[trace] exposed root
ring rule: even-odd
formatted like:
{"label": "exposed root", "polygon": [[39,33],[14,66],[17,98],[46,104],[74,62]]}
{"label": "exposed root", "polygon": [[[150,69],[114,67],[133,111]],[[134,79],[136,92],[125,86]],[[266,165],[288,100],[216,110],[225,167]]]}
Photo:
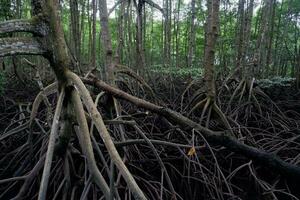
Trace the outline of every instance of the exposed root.
{"label": "exposed root", "polygon": [[52,161],[54,150],[55,144],[55,140],[57,136],[59,127],[59,122],[62,109],[62,107],[65,95],[64,89],[63,89],[60,94],[58,100],[57,106],[55,112],[52,125],[48,143],[48,145],[45,162],[42,178],[40,186],[39,194],[38,198],[40,199],[38,200],[45,200],[46,198],[47,188],[48,186],[50,173]]}
{"label": "exposed root", "polygon": [[209,128],[209,122],[213,113],[215,113],[226,128],[231,134],[233,137],[234,135],[232,128],[225,115],[217,105],[215,100],[209,97],[206,97],[206,98],[195,105],[191,110],[188,115],[190,115],[198,109],[201,108],[202,105],[204,105],[201,115],[199,124],[202,124],[202,122],[207,111],[208,111],[208,113],[206,119],[206,128]]}
{"label": "exposed root", "polygon": [[143,193],[130,173],[127,168],[124,164],[113,143],[113,142],[106,128],[102,118],[95,105],[91,97],[90,96],[88,91],[78,76],[71,72],[70,71],[67,75],[70,80],[74,83],[80,94],[84,103],[87,108],[94,123],[100,135],[104,142],[109,153],[111,158],[123,176],[130,188],[134,195],[137,199],[146,199],[145,195]]}
{"label": "exposed root", "polygon": [[[192,120],[173,110],[141,99],[108,85],[92,76],[83,79],[85,83],[90,84],[101,90],[93,101],[77,76],[70,74],[71,81],[67,90],[71,95],[66,95],[59,121],[58,137],[54,147],[51,170],[49,170],[47,199],[121,199],[132,198],[132,184],[126,179],[122,168],[114,160],[121,161],[128,173],[138,185],[143,194],[149,199],[189,199],[194,200],[200,197],[212,199],[232,199],[245,197],[249,188],[258,195],[264,192],[265,196],[276,199],[288,198],[297,199],[298,195],[290,182],[297,181],[300,176],[299,161],[299,138],[296,132],[299,122],[280,114],[275,106],[268,106],[266,98],[254,86],[241,84],[226,115],[222,112],[232,96],[218,97],[227,100],[224,104],[220,104],[209,98],[204,99],[194,106]],[[0,165],[5,167],[0,169],[0,199],[22,199],[37,198],[40,179],[44,176],[41,171],[46,159],[47,145],[53,144],[49,132],[54,131],[44,124],[46,106],[40,107],[39,113],[30,118],[30,113],[22,111],[16,103],[12,121],[5,131],[0,134]],[[104,94],[112,95],[114,100],[114,115],[99,112],[103,109],[103,104],[98,104]],[[108,144],[112,144],[116,151],[122,155],[123,159],[114,157]],[[255,105],[256,99],[262,109],[262,116]],[[27,143],[27,136],[32,131],[32,143]],[[232,137],[230,130],[239,135],[238,140]],[[222,127],[214,125],[215,119],[220,120]],[[14,191],[20,191],[16,196],[12,196]],[[228,92],[233,90],[228,84]],[[29,130],[29,120],[33,121]],[[249,90],[255,97],[249,96]],[[197,110],[203,111],[197,116]],[[273,175],[272,170],[279,173]],[[240,105],[235,104],[240,100]],[[32,156],[28,157],[30,151]]]}
{"label": "exposed root", "polygon": [[151,142],[143,132],[137,125],[134,125],[134,127],[136,130],[141,136],[148,144],[152,150],[160,165],[162,170],[162,174],[164,174],[168,184],[172,193],[172,198],[170,199],[177,199],[176,197],[176,193],[172,183],[169,175],[167,170],[158,153],[154,146]]}
{"label": "exposed root", "polygon": [[116,65],[117,69],[115,73],[120,74],[125,74],[137,81],[139,83],[148,90],[153,98],[154,99],[156,99],[156,96],[153,90],[152,89],[144,79],[128,67],[123,65],[118,64]]}
{"label": "exposed root", "polygon": [[79,124],[79,129],[77,132],[75,126],[75,130],[79,139],[80,144],[87,159],[87,164],[92,178],[101,189],[107,199],[109,199],[110,195],[110,191],[108,186],[100,171],[98,170],[95,159],[92,147],[90,136],[88,129],[88,125],[85,116],[83,106],[80,99],[79,95],[77,91],[73,91],[72,94],[72,101],[78,124]]}
{"label": "exposed root", "polygon": [[138,106],[159,114],[167,118],[171,121],[180,125],[183,127],[196,130],[202,132],[204,137],[210,142],[213,142],[226,147],[230,150],[235,152],[240,153],[249,158],[253,159],[262,164],[274,170],[279,172],[283,176],[288,177],[293,179],[300,176],[300,168],[296,166],[290,164],[273,155],[260,150],[242,143],[222,132],[215,132],[208,129],[198,124],[176,112],[164,107],[158,106],[146,101],[130,95],[122,91],[112,87],[99,80],[93,78],[92,80],[84,79],[85,82],[96,86],[113,95],[118,98],[125,99]]}
{"label": "exposed root", "polygon": [[33,103],[31,112],[30,116],[29,125],[32,126],[32,124],[38,112],[39,107],[42,101],[44,101],[44,102],[47,107],[48,115],[51,115],[51,106],[48,99],[47,100],[47,96],[52,94],[56,92],[57,90],[57,82],[53,83],[44,88],[36,97]]}
{"label": "exposed root", "polygon": [[[252,102],[261,116],[263,112],[260,105],[258,101],[256,96],[257,92],[256,93],[257,89],[255,88],[254,87],[254,83],[255,79],[253,78],[251,81],[244,79],[241,80],[231,96],[226,109],[225,113],[229,113],[231,109],[233,102],[234,99],[238,97],[238,101],[237,101],[236,105],[240,105],[242,101],[243,98],[246,98],[246,105],[249,106]],[[237,92],[241,91],[240,92],[240,93]],[[253,101],[250,100],[253,99]]]}

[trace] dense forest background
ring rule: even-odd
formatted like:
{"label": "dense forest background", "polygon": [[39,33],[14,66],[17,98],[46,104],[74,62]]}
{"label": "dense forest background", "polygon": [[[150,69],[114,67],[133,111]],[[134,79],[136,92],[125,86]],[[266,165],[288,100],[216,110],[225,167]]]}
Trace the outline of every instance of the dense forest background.
{"label": "dense forest background", "polygon": [[[115,56],[119,63],[129,66],[136,71],[143,71],[143,70],[181,75],[201,76],[203,70],[205,22],[207,9],[205,1],[185,0],[168,1],[168,0],[154,2],[150,1],[120,1],[108,1],[109,13],[109,27],[111,31],[112,44],[115,51]],[[233,70],[242,66],[244,73],[255,77],[259,79],[277,76],[299,78],[300,47],[299,40],[299,15],[300,5],[297,0],[267,1],[245,0],[237,1],[221,1],[220,10],[220,29],[215,58],[217,73],[227,75]],[[61,1],[60,7],[64,31],[67,42],[72,54],[82,66],[83,70],[89,69],[95,66],[100,68],[104,66],[103,49],[101,42],[100,18],[99,13],[99,1],[72,0],[70,1]],[[30,1],[15,0],[17,1],[1,0],[0,20],[6,20],[20,18],[30,18],[31,14]]]}
{"label": "dense forest background", "polygon": [[0,200],[47,199],[94,199],[143,199],[170,199],[271,200],[300,200],[299,182],[300,178],[300,25],[300,0],[0,0]]}

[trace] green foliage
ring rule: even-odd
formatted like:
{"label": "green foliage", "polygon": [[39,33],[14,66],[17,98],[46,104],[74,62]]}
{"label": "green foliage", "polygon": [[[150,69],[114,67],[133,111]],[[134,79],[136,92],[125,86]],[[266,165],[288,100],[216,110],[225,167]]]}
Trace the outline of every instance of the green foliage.
{"label": "green foliage", "polygon": [[203,70],[201,68],[197,67],[192,67],[188,68],[186,67],[182,68],[178,68],[173,66],[169,67],[166,67],[162,65],[153,65],[150,70],[152,72],[165,75],[169,75],[177,77],[185,77],[190,76],[195,78],[199,77],[203,74]]}
{"label": "green foliage", "polygon": [[7,19],[11,17],[12,16],[10,8],[11,7],[10,3],[11,4],[10,0],[0,0],[0,19]]}
{"label": "green foliage", "polygon": [[295,80],[295,78],[284,77],[280,77],[276,76],[277,77],[274,77],[270,79],[263,79],[258,81],[259,86],[262,88],[266,88],[281,87],[288,87],[292,86],[292,85]]}
{"label": "green foliage", "polygon": [[[171,60],[170,67],[162,67],[165,62],[164,56],[165,40],[164,19],[159,11],[145,3],[145,18],[142,22],[143,34],[143,39],[142,39],[146,62],[147,66],[153,66],[150,70],[154,72],[184,76],[188,75],[195,76],[201,76],[203,68],[202,66],[204,54],[205,33],[205,23],[207,15],[206,1],[196,1],[195,38],[195,46],[192,64],[194,67],[185,69],[188,59],[191,10],[191,1],[173,1],[171,15],[172,24],[171,29],[171,50],[170,48]],[[275,8],[274,23],[272,23],[272,39],[270,47],[270,61],[269,66],[260,65],[262,73],[261,78],[266,74],[269,76],[275,74],[282,76],[295,76],[295,71],[293,66],[297,66],[297,60],[300,44],[300,26],[299,22],[300,4],[300,0],[283,0],[279,1],[275,1]],[[226,72],[222,71],[224,75],[235,68],[237,52],[237,28],[239,19],[238,10],[238,0],[233,1],[222,1],[220,8],[220,22],[219,37],[215,51],[216,53],[215,59],[216,71],[221,70],[228,69]],[[132,3],[124,15],[123,34],[123,39],[120,54],[121,63],[134,68],[136,64],[136,12]],[[79,16],[81,43],[81,62],[87,64],[91,61],[92,31],[92,6],[83,0],[78,1]],[[246,54],[246,64],[252,64],[254,56],[262,54],[257,48],[261,35],[262,19],[261,15],[266,1],[254,1],[254,7],[250,37],[250,41],[245,44]],[[62,23],[67,42],[72,49],[71,18],[70,4],[69,1],[61,1],[61,11]],[[116,6],[114,14],[109,17],[109,24],[113,48],[116,51],[119,40],[118,25],[121,18],[120,6]],[[17,7],[16,1],[8,0],[0,0],[0,21],[17,18]],[[100,40],[101,32],[99,17],[97,12],[96,23],[96,61],[98,66],[103,66],[105,54]],[[24,0],[21,4],[21,13],[22,18],[30,18],[30,0]],[[264,48],[260,51],[266,51],[269,47]],[[266,68],[268,68],[269,72],[265,74]],[[85,5],[83,16],[82,9]]]}

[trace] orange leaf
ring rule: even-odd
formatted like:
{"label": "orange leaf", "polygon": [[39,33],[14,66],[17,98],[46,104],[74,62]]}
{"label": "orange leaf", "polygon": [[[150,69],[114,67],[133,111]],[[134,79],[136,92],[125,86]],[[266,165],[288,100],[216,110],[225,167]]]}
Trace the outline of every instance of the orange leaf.
{"label": "orange leaf", "polygon": [[192,156],[196,154],[196,150],[195,147],[194,147],[190,148],[190,149],[187,154],[188,156]]}

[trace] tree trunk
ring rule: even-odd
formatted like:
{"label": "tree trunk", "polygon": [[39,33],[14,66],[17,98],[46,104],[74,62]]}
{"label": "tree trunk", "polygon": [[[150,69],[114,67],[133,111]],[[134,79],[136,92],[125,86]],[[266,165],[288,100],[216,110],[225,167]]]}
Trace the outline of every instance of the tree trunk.
{"label": "tree trunk", "polygon": [[239,0],[238,7],[238,17],[237,21],[238,21],[237,25],[236,40],[237,40],[236,45],[237,52],[236,55],[236,68],[238,71],[238,75],[241,79],[242,75],[241,64],[243,63],[244,55],[244,45],[245,23],[245,14],[244,10],[245,0]]}
{"label": "tree trunk", "polygon": [[208,0],[207,3],[208,13],[207,22],[206,20],[205,39],[204,60],[204,64],[205,70],[204,77],[206,82],[207,92],[207,96],[210,98],[214,99],[216,93],[215,89],[214,70],[215,50],[215,46],[217,41],[218,35],[219,11],[220,0]]}
{"label": "tree trunk", "polygon": [[97,4],[96,0],[92,0],[92,12],[93,10],[92,15],[92,39],[91,50],[92,54],[91,55],[91,67],[94,68],[96,67],[96,18],[97,8]]}
{"label": "tree trunk", "polygon": [[123,54],[124,50],[123,50],[125,46],[124,45],[124,33],[125,29],[124,28],[125,22],[124,18],[125,14],[126,1],[124,1],[121,3],[121,7],[118,16],[118,33],[117,31],[118,38],[117,43],[116,58],[116,62],[120,63],[118,64],[122,63],[123,59]]}
{"label": "tree trunk", "polygon": [[114,70],[115,64],[113,61],[113,53],[112,46],[111,37],[109,29],[108,13],[107,8],[106,0],[99,0],[100,21],[101,25],[101,37],[105,54],[105,62],[106,80],[111,84],[115,83],[114,82]]}
{"label": "tree trunk", "polygon": [[195,45],[195,19],[196,13],[195,4],[195,0],[192,0],[191,3],[191,11],[190,28],[189,37],[188,42],[189,40],[188,53],[188,58],[187,63],[188,67],[191,67],[193,64],[194,53]]}
{"label": "tree trunk", "polygon": [[79,15],[78,4],[77,0],[70,0],[70,5],[71,23],[71,40],[72,48],[70,48],[74,51],[72,51],[73,55],[77,58],[78,62],[80,59],[80,40],[79,23]]}
{"label": "tree trunk", "polygon": [[280,38],[279,40],[280,35],[279,31],[280,29],[282,17],[282,11],[284,3],[282,1],[278,12],[278,17],[276,30],[276,34],[274,48],[274,56],[275,54],[274,61],[272,67],[272,74],[274,75],[278,75],[279,73],[280,60],[281,60],[280,56],[277,56],[277,54],[280,42]]}
{"label": "tree trunk", "polygon": [[245,50],[244,57],[242,61],[243,71],[244,75],[246,76],[250,75],[250,74],[249,70],[247,66],[250,64],[246,63],[246,58],[248,59],[247,61],[249,61],[251,48],[251,40],[250,42],[251,34],[251,28],[253,13],[254,0],[250,0],[250,1],[247,7],[247,11],[245,17],[245,36],[244,38],[245,42],[245,46],[247,43],[247,47]]}
{"label": "tree trunk", "polygon": [[175,45],[176,51],[175,49],[176,54],[175,52],[176,58],[176,67],[179,67],[180,56],[179,53],[180,55],[179,49],[180,41],[179,43],[180,39],[179,41],[180,35],[180,14],[181,0],[178,0],[177,5],[176,21],[175,26],[176,24],[175,35]]}
{"label": "tree trunk", "polygon": [[[93,148],[91,142],[91,136],[88,130],[87,122],[84,109],[82,102],[83,102],[101,137],[109,154],[111,161],[116,165],[127,184],[135,199],[147,200],[145,196],[130,173],[119,155],[104,123],[102,117],[88,91],[80,78],[69,70],[74,64],[65,40],[58,9],[59,5],[58,0],[46,0],[44,3],[39,0],[32,0],[32,8],[37,8],[40,10],[34,10],[35,15],[33,19],[26,23],[22,22],[21,27],[17,26],[10,27],[6,32],[2,31],[2,27],[15,22],[0,23],[0,33],[17,32],[26,32],[34,27],[36,34],[32,37],[26,38],[22,40],[19,38],[8,38],[0,39],[0,57],[10,55],[42,55],[49,60],[51,66],[56,76],[57,80],[58,89],[60,93],[54,117],[49,140],[42,179],[40,185],[39,195],[38,199],[42,200],[46,199],[47,190],[51,169],[51,165],[54,152],[54,146],[57,132],[59,128],[60,114],[71,104],[73,112],[75,112],[77,121],[74,129],[79,126],[80,131],[78,134],[79,143],[87,160],[87,167],[93,180],[102,191],[106,199],[113,199],[106,182],[98,168],[96,162],[93,152]],[[102,29],[105,41],[107,42],[106,49],[111,49],[110,37],[108,27],[107,9],[105,0],[99,0],[101,15]],[[17,196],[16,199],[24,199],[21,197]],[[70,123],[73,122],[70,116]]]}
{"label": "tree trunk", "polygon": [[88,24],[88,36],[89,40],[88,43],[88,47],[87,52],[88,50],[88,57],[87,55],[88,62],[90,62],[92,57],[92,16],[90,14],[91,6],[89,0],[87,0],[87,8]]}
{"label": "tree trunk", "polygon": [[142,70],[142,72],[146,65],[145,60],[144,50],[143,31],[144,28],[143,23],[143,0],[138,0],[138,2],[135,0],[134,1],[134,2],[137,14],[136,23],[136,64],[137,70]]}
{"label": "tree trunk", "polygon": [[274,32],[273,34],[274,29],[275,19],[275,12],[276,2],[275,0],[271,0],[269,7],[270,13],[268,30],[268,34],[267,47],[266,64],[266,75],[268,78],[270,71],[271,64],[272,52],[272,48],[273,40]]}
{"label": "tree trunk", "polygon": [[79,42],[79,48],[78,46],[80,54],[78,58],[81,65],[81,62],[83,62],[83,56],[85,52],[85,48],[84,50],[85,44],[85,20],[86,10],[85,12],[86,4],[86,0],[83,0],[82,3],[81,17],[80,21],[81,19],[80,25],[79,38],[81,42]]}
{"label": "tree trunk", "polygon": [[264,5],[262,9],[262,15],[261,13],[262,20],[261,22],[259,35],[256,46],[257,51],[256,54],[258,65],[256,76],[261,78],[264,74],[263,75],[264,70],[268,71],[267,61],[268,47],[268,43],[270,36],[271,27],[270,25],[272,16],[273,0],[268,0],[264,2]]}
{"label": "tree trunk", "polygon": [[171,26],[171,1],[169,0],[165,0],[164,2],[165,10],[164,27],[164,65],[169,66],[170,66],[171,62]]}

